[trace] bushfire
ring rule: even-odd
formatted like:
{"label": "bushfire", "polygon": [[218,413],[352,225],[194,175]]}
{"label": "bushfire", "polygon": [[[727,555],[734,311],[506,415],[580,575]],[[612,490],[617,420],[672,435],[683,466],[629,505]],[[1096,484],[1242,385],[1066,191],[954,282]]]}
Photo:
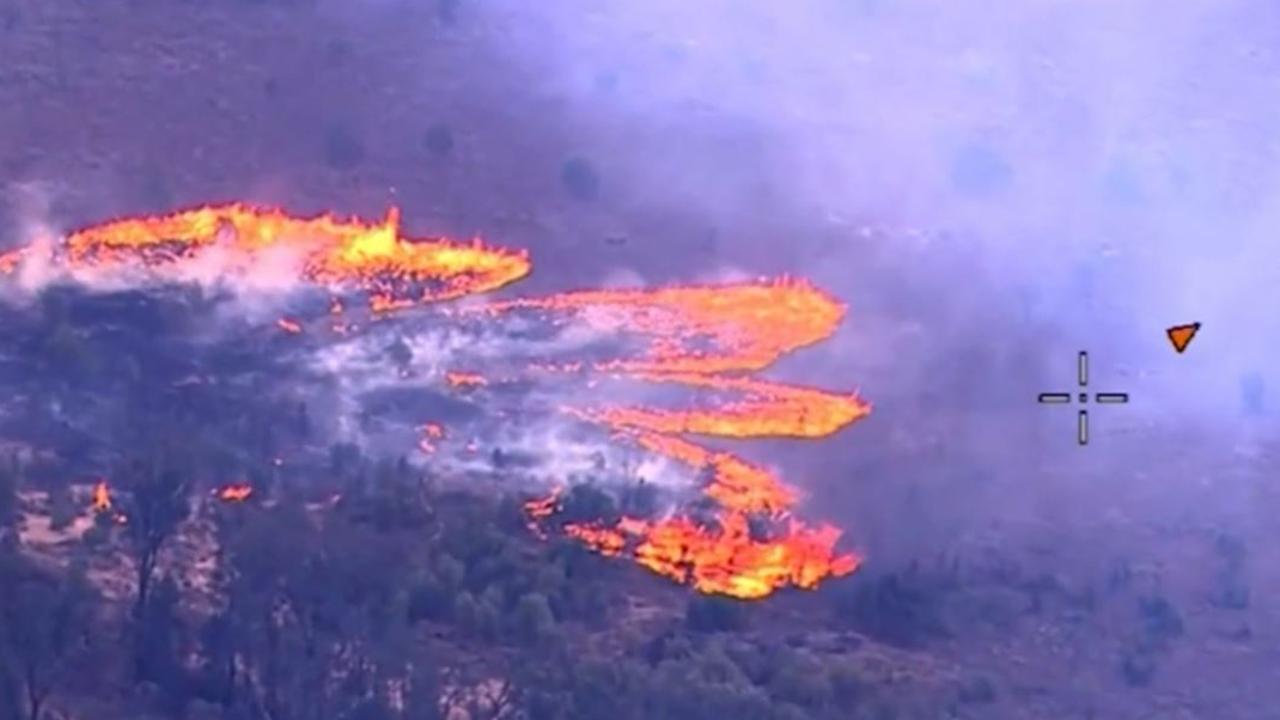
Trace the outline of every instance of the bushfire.
{"label": "bushfire", "polygon": [[216,497],[223,502],[237,503],[246,501],[254,494],[253,487],[246,483],[237,483],[224,486],[220,488],[216,491]]}
{"label": "bushfire", "polygon": [[[685,466],[702,481],[700,504],[713,512],[677,512],[662,518],[624,517],[613,523],[560,521],[561,494],[532,499],[526,506],[530,528],[541,537],[557,531],[604,555],[627,556],[651,571],[706,592],[754,600],[786,587],[813,588],[828,578],[854,572],[860,558],[835,549],[842,532],[828,525],[808,525],[793,515],[799,494],[772,472],[733,453],[710,449],[695,438],[825,438],[865,416],[871,409],[859,396],[751,377],[787,354],[831,337],[845,316],[845,306],[805,280],[785,277],[737,283],[622,290],[588,290],[489,302],[450,312],[450,316],[479,321],[510,315],[531,315],[553,325],[573,321],[635,340],[615,357],[555,364],[530,362],[527,373],[554,372],[588,390],[611,380],[685,389],[685,394],[718,398],[694,407],[621,406],[581,402],[561,409],[570,417],[606,428],[617,439]],[[414,239],[400,235],[399,212],[393,208],[384,221],[372,223],[328,214],[298,219],[279,209],[232,204],[200,207],[165,215],[124,218],[73,232],[56,246],[51,259],[73,275],[125,267],[167,282],[206,276],[199,271],[214,263],[220,276],[249,276],[263,267],[288,267],[294,281],[318,286],[331,294],[330,314],[342,314],[346,295],[359,295],[373,313],[404,312],[420,304],[485,293],[517,281],[531,271],[528,253],[439,238]],[[459,393],[487,384],[483,372],[452,372],[445,374],[446,385]],[[0,255],[0,273],[18,273],[34,247]],[[422,425],[421,449],[431,454],[445,435],[439,424]],[[218,499],[241,503],[254,493],[247,484],[218,488]],[[110,512],[110,493],[104,483],[95,489],[94,508]],[[301,333],[302,321],[291,317],[277,320],[280,330]],[[355,333],[357,326],[343,323],[335,334]]]}
{"label": "bushfire", "polygon": [[496,289],[527,275],[531,267],[526,253],[486,247],[478,241],[463,243],[438,238],[412,239],[399,235],[399,211],[393,208],[381,224],[327,214],[297,219],[278,209],[230,204],[200,207],[163,216],[126,218],[80,230],[67,237],[62,247],[69,265],[82,267],[109,264],[140,264],[159,273],[182,271],[183,261],[195,261],[204,250],[218,252],[228,273],[249,273],[260,261],[283,255],[296,256],[301,279],[341,288],[355,287],[367,291],[370,306],[381,311],[403,307],[418,301],[443,300]]}
{"label": "bushfire", "polygon": [[92,492],[91,510],[94,514],[107,517],[118,524],[126,524],[128,517],[115,509],[110,486],[106,480],[99,480],[94,486]]}
{"label": "bushfire", "polygon": [[110,512],[113,507],[109,485],[106,481],[100,481],[94,484],[91,509],[94,511],[100,513]]}

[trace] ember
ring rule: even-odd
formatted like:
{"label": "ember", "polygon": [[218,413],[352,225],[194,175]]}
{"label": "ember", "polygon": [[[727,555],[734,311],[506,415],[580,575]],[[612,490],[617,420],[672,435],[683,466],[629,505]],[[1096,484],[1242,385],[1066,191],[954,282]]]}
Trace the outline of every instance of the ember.
{"label": "ember", "polygon": [[441,440],[444,436],[444,429],[439,423],[427,423],[421,427],[423,436],[419,443],[419,447],[424,453],[429,454],[434,453],[437,448],[436,441]]}
{"label": "ember", "polygon": [[464,372],[449,372],[445,374],[447,383],[454,387],[466,387],[483,386],[487,384],[487,380],[478,373]]}
{"label": "ember", "polygon": [[113,507],[109,486],[106,481],[100,481],[93,487],[93,492],[91,509],[95,512],[99,513],[110,512]]}
{"label": "ember", "polygon": [[105,480],[101,480],[95,484],[92,492],[91,511],[97,515],[108,516],[118,524],[127,524],[127,516],[115,510],[111,492],[109,484]]}
{"label": "ember", "polygon": [[0,252],[0,274],[10,274],[14,272],[18,266],[22,258],[22,250],[11,250],[13,251]]}
{"label": "ember", "polygon": [[243,502],[249,499],[254,493],[253,487],[244,482],[238,484],[226,485],[216,491],[216,495],[218,499],[224,502],[235,503]]}

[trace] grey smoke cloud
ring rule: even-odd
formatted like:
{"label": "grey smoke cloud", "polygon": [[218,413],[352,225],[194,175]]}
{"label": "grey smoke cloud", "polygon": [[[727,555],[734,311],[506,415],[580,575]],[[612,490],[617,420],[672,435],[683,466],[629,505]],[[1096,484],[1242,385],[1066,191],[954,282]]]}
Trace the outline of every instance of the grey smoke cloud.
{"label": "grey smoke cloud", "polygon": [[[762,239],[763,253],[786,257],[846,297],[917,293],[954,307],[972,307],[976,325],[1000,317],[1021,319],[1062,340],[1051,363],[1056,374],[1069,378],[1072,348],[1092,347],[1100,368],[1161,398],[1158,413],[1238,415],[1241,377],[1254,371],[1280,383],[1267,368],[1275,355],[1280,273],[1274,229],[1280,209],[1278,69],[1279,8],[1264,2],[960,2],[815,0],[798,3],[705,1],[520,3],[510,0],[473,5],[468,12],[502,28],[497,49],[530,77],[531,92],[557,98],[580,146],[606,148],[617,198],[666,203],[731,227],[773,222],[764,213],[786,214],[796,235]],[[1197,319],[1207,328],[1193,352],[1173,365],[1161,328]],[[731,263],[755,250],[727,236],[716,260]],[[824,245],[810,240],[819,234],[838,238]]]}
{"label": "grey smoke cloud", "polygon": [[[532,3],[492,0],[463,6],[462,27],[479,27],[537,108],[551,108],[566,153],[590,157],[601,173],[601,200],[573,221],[581,228],[623,227],[633,240],[617,264],[637,267],[646,280],[705,277],[729,266],[748,274],[802,273],[851,304],[839,336],[780,361],[774,376],[862,392],[875,406],[872,417],[821,443],[753,443],[746,455],[782,466],[784,477],[818,498],[809,511],[838,519],[877,564],[971,547],[1059,547],[1058,569],[1099,551],[1085,540],[1106,532],[1113,552],[1147,552],[1142,528],[1189,518],[1242,533],[1261,522],[1246,511],[1257,480],[1208,481],[1188,467],[1213,468],[1212,475],[1245,478],[1275,425],[1280,288],[1275,229],[1280,211],[1280,102],[1280,6],[1261,1],[1003,2],[679,0]],[[1129,390],[1130,405],[1093,410],[1093,447],[1075,447],[1074,408],[1043,408],[1033,402],[1038,391],[1075,390],[1075,356],[1090,351],[1094,391]],[[1174,354],[1162,329],[1194,320],[1204,327],[1186,355]]]}

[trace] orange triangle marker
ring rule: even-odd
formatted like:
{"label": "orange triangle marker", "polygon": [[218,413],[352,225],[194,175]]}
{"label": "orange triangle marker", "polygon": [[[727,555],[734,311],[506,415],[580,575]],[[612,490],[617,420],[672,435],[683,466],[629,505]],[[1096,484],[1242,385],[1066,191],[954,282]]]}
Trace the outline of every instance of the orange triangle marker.
{"label": "orange triangle marker", "polygon": [[1176,352],[1183,353],[1200,328],[1202,323],[1196,322],[1191,324],[1179,325],[1167,328],[1166,333]]}

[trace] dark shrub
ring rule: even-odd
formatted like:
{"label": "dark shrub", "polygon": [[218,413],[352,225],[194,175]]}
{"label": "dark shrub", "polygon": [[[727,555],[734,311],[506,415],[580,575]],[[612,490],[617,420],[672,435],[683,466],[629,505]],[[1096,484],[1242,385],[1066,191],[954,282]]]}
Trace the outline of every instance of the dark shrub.
{"label": "dark shrub", "polygon": [[743,602],[724,597],[697,595],[690,600],[686,610],[686,624],[692,630],[699,632],[716,632],[742,629],[747,623],[746,609]]}
{"label": "dark shrub", "polygon": [[1124,658],[1121,665],[1121,674],[1126,683],[1132,687],[1142,687],[1148,685],[1153,677],[1156,669],[1155,658],[1148,652],[1129,652]]}

